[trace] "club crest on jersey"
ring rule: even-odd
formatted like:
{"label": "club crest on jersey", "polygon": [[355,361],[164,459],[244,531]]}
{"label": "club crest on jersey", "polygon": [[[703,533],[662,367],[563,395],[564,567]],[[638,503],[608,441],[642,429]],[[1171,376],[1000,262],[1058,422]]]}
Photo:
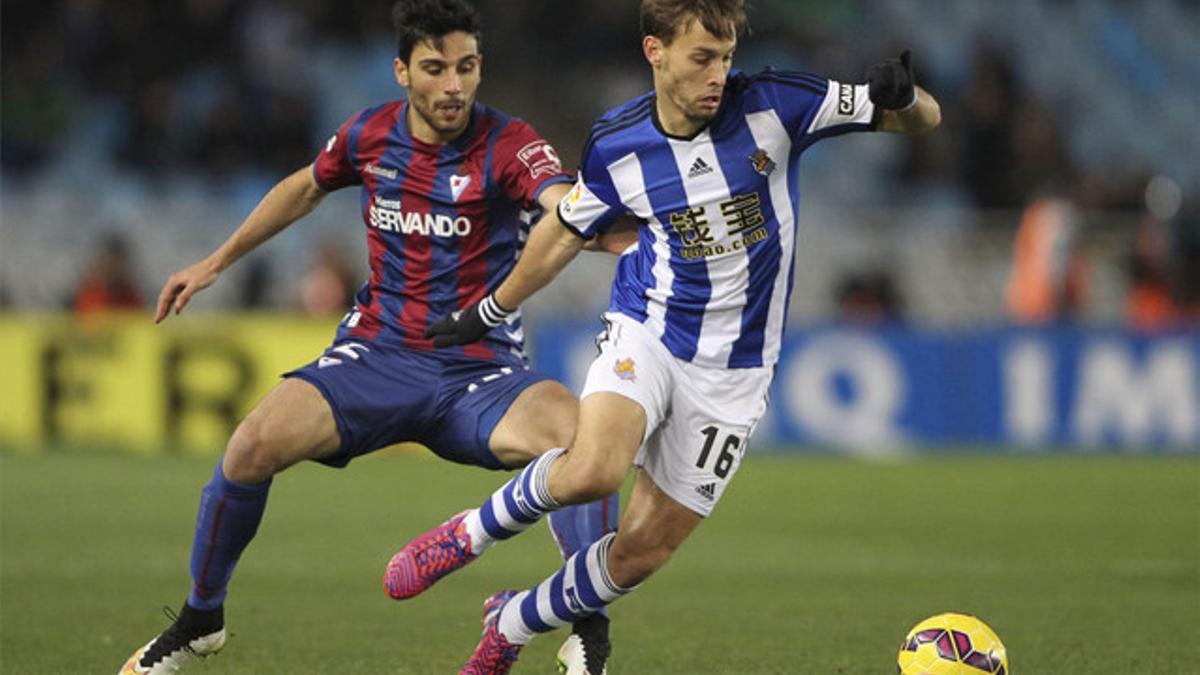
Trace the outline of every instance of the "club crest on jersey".
{"label": "club crest on jersey", "polygon": [[776,169],[776,163],[768,154],[764,149],[759,148],[749,159],[755,171],[763,176],[768,176]]}
{"label": "club crest on jersey", "polygon": [[618,359],[615,363],[614,368],[614,372],[621,380],[632,382],[636,382],[635,362],[632,358],[627,358],[623,359]]}
{"label": "club crest on jersey", "polygon": [[471,181],[471,176],[467,175],[454,175],[450,177],[450,186],[453,200],[457,202]]}

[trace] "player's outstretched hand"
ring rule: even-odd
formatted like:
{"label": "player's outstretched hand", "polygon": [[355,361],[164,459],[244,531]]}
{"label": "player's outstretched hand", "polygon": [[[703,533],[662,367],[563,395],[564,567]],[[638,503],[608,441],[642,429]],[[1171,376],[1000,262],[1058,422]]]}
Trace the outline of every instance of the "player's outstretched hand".
{"label": "player's outstretched hand", "polygon": [[175,273],[170,276],[162,289],[158,298],[155,323],[159,323],[167,317],[173,307],[175,314],[179,314],[188,303],[193,295],[214,283],[219,274],[208,261],[201,261]]}
{"label": "player's outstretched hand", "polygon": [[424,337],[433,339],[434,348],[440,348],[470,344],[479,341],[494,328],[504,322],[514,311],[505,309],[497,303],[492,295],[488,295],[484,299],[469,306],[463,310],[453,312],[434,323],[424,332]]}
{"label": "player's outstretched hand", "polygon": [[868,68],[867,73],[870,100],[878,107],[889,110],[904,110],[913,106],[917,99],[914,75],[911,63],[911,50],[906,50],[897,58],[887,59]]}

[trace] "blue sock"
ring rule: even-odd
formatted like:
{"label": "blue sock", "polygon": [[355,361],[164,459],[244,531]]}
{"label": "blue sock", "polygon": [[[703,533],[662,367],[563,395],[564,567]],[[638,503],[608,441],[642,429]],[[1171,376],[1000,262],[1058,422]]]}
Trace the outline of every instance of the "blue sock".
{"label": "blue sock", "polygon": [[[564,508],[550,514],[548,522],[564,561],[591,545],[606,535],[616,531],[619,517],[619,493],[614,493],[602,499],[588,503]],[[607,607],[602,607],[600,613],[607,615]]]}
{"label": "blue sock", "polygon": [[567,559],[562,568],[537,586],[517,594],[503,607],[498,624],[499,632],[513,644],[526,644],[537,634],[551,631],[566,624],[576,622],[598,611],[635,589],[618,587],[612,580],[608,570],[607,554],[616,534],[609,534]]}
{"label": "blue sock", "polygon": [[226,588],[240,555],[253,538],[264,513],[271,480],[255,484],[234,483],[224,476],[220,460],[211,479],[202,492],[191,558],[191,572],[194,583],[187,603],[195,609],[210,610],[222,605],[226,595]]}
{"label": "blue sock", "polygon": [[548,451],[536,459],[498,490],[479,508],[468,515],[466,525],[471,535],[476,552],[481,552],[496,541],[505,540],[529,528],[544,516],[560,508],[550,495],[547,482],[550,467],[566,450],[559,448]]}

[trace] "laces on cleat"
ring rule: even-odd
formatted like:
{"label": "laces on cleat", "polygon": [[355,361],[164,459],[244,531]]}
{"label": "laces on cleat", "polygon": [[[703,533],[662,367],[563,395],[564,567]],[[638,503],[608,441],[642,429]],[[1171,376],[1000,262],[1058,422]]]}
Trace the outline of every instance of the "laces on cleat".
{"label": "laces on cleat", "polygon": [[478,557],[471,552],[470,540],[462,524],[468,512],[464,511],[423,535],[405,545],[389,562],[384,575],[384,586],[389,597],[399,600],[413,597],[423,592],[441,578],[471,562]]}
{"label": "laces on cleat", "polygon": [[[215,653],[223,646],[225,639],[223,635],[216,635],[223,632],[223,607],[207,611],[193,609],[185,603],[181,611],[177,613],[167,606],[163,606],[163,612],[173,623],[148,646],[138,661],[140,667],[150,669],[160,664],[174,666],[171,660],[177,656],[189,656],[197,658],[203,658]],[[211,638],[210,644],[202,651],[197,650],[191,643],[205,638]]]}

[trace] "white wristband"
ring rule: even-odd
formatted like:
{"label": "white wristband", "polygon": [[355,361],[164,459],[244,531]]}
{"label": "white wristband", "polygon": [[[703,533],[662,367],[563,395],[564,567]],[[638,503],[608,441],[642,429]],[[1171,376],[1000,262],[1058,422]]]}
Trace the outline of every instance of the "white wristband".
{"label": "white wristband", "polygon": [[493,294],[489,294],[480,302],[479,309],[479,313],[481,318],[486,325],[494,328],[504,322],[513,312],[503,309],[496,301]]}

